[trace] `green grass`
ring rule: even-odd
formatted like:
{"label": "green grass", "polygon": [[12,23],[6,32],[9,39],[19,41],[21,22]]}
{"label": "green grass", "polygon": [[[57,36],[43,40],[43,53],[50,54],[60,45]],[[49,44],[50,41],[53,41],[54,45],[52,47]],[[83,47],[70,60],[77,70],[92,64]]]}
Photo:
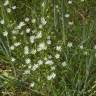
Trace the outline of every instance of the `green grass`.
{"label": "green grass", "polygon": [[[6,0],[0,0],[0,96],[96,96],[96,35],[96,0],[85,0],[84,2],[81,0],[73,0],[72,4],[68,4],[68,0],[9,0],[8,5],[4,4]],[[22,25],[21,23],[26,24]],[[16,5],[16,9],[14,9],[15,7]]]}

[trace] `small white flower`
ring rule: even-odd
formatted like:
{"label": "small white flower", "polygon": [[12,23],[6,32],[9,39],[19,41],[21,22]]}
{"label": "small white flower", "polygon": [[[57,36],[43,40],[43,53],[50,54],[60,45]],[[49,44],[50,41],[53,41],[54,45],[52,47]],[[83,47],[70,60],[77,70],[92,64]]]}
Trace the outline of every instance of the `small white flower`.
{"label": "small white flower", "polygon": [[32,63],[31,62],[30,58],[26,58],[28,59],[25,59],[25,63],[28,64]]}
{"label": "small white flower", "polygon": [[42,25],[45,25],[47,23],[44,17],[41,17],[41,21]]}
{"label": "small white flower", "polygon": [[37,50],[36,52],[36,49],[32,49],[31,53],[34,54],[36,54]]}
{"label": "small white flower", "polygon": [[86,0],[81,0],[81,2],[84,2]]}
{"label": "small white flower", "polygon": [[27,17],[25,18],[25,22],[29,22],[30,19]]}
{"label": "small white flower", "polygon": [[16,36],[12,36],[13,40],[16,40]]}
{"label": "small white flower", "polygon": [[14,46],[16,46],[16,47],[22,44],[20,42],[16,42],[15,44],[14,42]]}
{"label": "small white flower", "polygon": [[71,48],[73,46],[72,42],[68,42],[67,47]]}
{"label": "small white flower", "polygon": [[47,44],[50,45],[51,44],[51,40],[47,40]]}
{"label": "small white flower", "polygon": [[56,50],[59,51],[61,51],[61,46],[56,46]]}
{"label": "small white flower", "polygon": [[6,30],[4,33],[3,31],[3,36],[8,36],[8,32]]}
{"label": "small white flower", "polygon": [[15,48],[13,44],[10,48],[10,50],[14,50]]}
{"label": "small white flower", "polygon": [[32,87],[33,88],[35,84],[33,81],[30,85],[30,87]]}
{"label": "small white flower", "polygon": [[40,29],[44,28],[43,27],[40,23],[39,28]]}
{"label": "small white flower", "polygon": [[63,68],[64,67],[68,64],[64,61],[63,63],[62,63]]}
{"label": "small white flower", "polygon": [[26,31],[26,33],[30,33],[31,29],[29,28],[27,28]]}
{"label": "small white flower", "polygon": [[42,43],[40,43],[37,50],[39,51],[44,50],[48,49],[47,48],[47,47],[43,41]]}
{"label": "small white flower", "polygon": [[24,74],[30,74],[30,70],[28,69],[29,70],[25,70]]}
{"label": "small white flower", "polygon": [[17,29],[21,29],[25,24],[24,22],[20,22],[18,26],[17,25]]}
{"label": "small white flower", "polygon": [[67,18],[71,17],[70,16],[70,14],[66,13],[65,16]]}
{"label": "small white flower", "polygon": [[9,0],[5,0],[4,4],[2,5],[6,6],[9,5]]}
{"label": "small white flower", "polygon": [[12,9],[15,10],[16,8],[16,6],[12,6]]}
{"label": "small white flower", "polygon": [[33,72],[34,71],[39,67],[38,64],[34,64],[34,66],[32,68]]}
{"label": "small white flower", "polygon": [[36,19],[32,19],[32,20],[33,25],[36,21]]}
{"label": "small white flower", "polygon": [[3,18],[0,22],[2,25],[6,22],[4,20]]}
{"label": "small white flower", "polygon": [[53,66],[52,65],[51,70],[55,70],[55,66]]}
{"label": "small white flower", "polygon": [[42,4],[42,7],[46,6],[45,5],[44,1]]}
{"label": "small white flower", "polygon": [[12,57],[11,60],[13,63],[16,59]]}
{"label": "small white flower", "polygon": [[33,44],[35,41],[35,36],[30,36],[30,42]]}
{"label": "small white flower", "polygon": [[95,44],[94,49],[96,49],[96,45]]}
{"label": "small white flower", "polygon": [[30,69],[33,67],[30,65],[27,67]]}
{"label": "small white flower", "polygon": [[51,73],[51,75],[47,76],[47,80],[51,80],[55,78],[56,76],[56,74],[55,73]]}
{"label": "small white flower", "polygon": [[38,39],[42,37],[42,32],[41,31],[37,33],[36,38]]}
{"label": "small white flower", "polygon": [[70,0],[68,2],[68,4],[72,4],[72,1]]}
{"label": "small white flower", "polygon": [[56,5],[57,10],[58,9],[58,5]]}
{"label": "small white flower", "polygon": [[83,49],[83,45],[82,46],[81,44],[80,49]]}
{"label": "small white flower", "polygon": [[52,59],[52,56],[50,55],[47,57],[50,59]]}
{"label": "small white flower", "polygon": [[54,62],[52,60],[48,60],[44,63],[47,65],[53,65]]}
{"label": "small white flower", "polygon": [[39,65],[42,65],[43,63],[42,59],[41,61],[40,59],[38,62]]}
{"label": "small white flower", "polygon": [[60,58],[60,54],[56,54],[55,57],[57,59],[59,59]]}
{"label": "small white flower", "polygon": [[75,23],[73,21],[69,21],[68,23],[69,25],[73,25]]}
{"label": "small white flower", "polygon": [[27,54],[25,55],[29,54],[29,48],[30,47],[26,46],[24,48],[24,54]]}
{"label": "small white flower", "polygon": [[18,32],[19,31],[13,30],[12,29],[12,34],[17,34]]}
{"label": "small white flower", "polygon": [[7,8],[7,12],[10,13],[11,11],[11,9],[9,8]]}
{"label": "small white flower", "polygon": [[47,61],[49,59],[46,57],[44,57],[44,60]]}

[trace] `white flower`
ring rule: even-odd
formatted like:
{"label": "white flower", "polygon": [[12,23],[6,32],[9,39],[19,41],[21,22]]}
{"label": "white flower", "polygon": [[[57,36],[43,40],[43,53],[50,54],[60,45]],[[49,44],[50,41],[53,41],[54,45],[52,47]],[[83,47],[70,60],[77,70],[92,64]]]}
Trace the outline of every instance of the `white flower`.
{"label": "white flower", "polygon": [[63,63],[62,63],[63,68],[64,67],[68,64],[64,61]]}
{"label": "white flower", "polygon": [[26,33],[30,33],[31,29],[29,28],[27,28],[26,31]]}
{"label": "white flower", "polygon": [[96,45],[95,44],[94,49],[96,49]]}
{"label": "white flower", "polygon": [[34,64],[32,68],[33,72],[34,71],[39,67],[38,64]]}
{"label": "white flower", "polygon": [[30,42],[33,43],[34,43],[36,37],[34,36],[30,36]]}
{"label": "white flower", "polygon": [[35,23],[36,21],[36,19],[32,19],[32,23]]}
{"label": "white flower", "polygon": [[83,45],[82,46],[81,44],[80,49],[83,49]]}
{"label": "white flower", "polygon": [[58,9],[58,5],[56,5],[57,10]]}
{"label": "white flower", "polygon": [[33,67],[30,65],[27,67],[30,69]]}
{"label": "white flower", "polygon": [[30,87],[34,87],[35,83],[33,81],[30,85]]}
{"label": "white flower", "polygon": [[54,62],[52,60],[48,60],[44,63],[47,65],[52,65]]}
{"label": "white flower", "polygon": [[68,23],[69,25],[73,25],[75,23],[73,21],[69,21]]}
{"label": "white flower", "polygon": [[29,70],[25,70],[24,74],[30,74],[30,70],[28,69]]}
{"label": "white flower", "polygon": [[42,43],[40,43],[37,50],[39,51],[44,50],[48,49],[47,48],[47,47],[43,41]]}
{"label": "white flower", "polygon": [[12,9],[15,10],[16,8],[16,6],[12,6]]}
{"label": "white flower", "polygon": [[50,45],[51,44],[51,40],[47,40],[47,44]]}
{"label": "white flower", "polygon": [[71,48],[73,46],[72,42],[68,42],[67,47]]}
{"label": "white flower", "polygon": [[31,53],[34,54],[36,54],[37,50],[36,52],[36,49],[32,49]]}
{"label": "white flower", "polygon": [[70,16],[70,14],[66,13],[65,16],[67,18],[71,17]]}
{"label": "white flower", "polygon": [[16,46],[16,47],[22,44],[20,42],[16,42],[15,44],[14,42],[14,46]]}
{"label": "white flower", "polygon": [[26,46],[24,48],[24,54],[29,54],[29,48],[30,47]]}
{"label": "white flower", "polygon": [[47,61],[49,59],[46,57],[44,57],[44,60]]}
{"label": "white flower", "polygon": [[52,59],[52,56],[50,55],[47,57],[50,59]]}
{"label": "white flower", "polygon": [[42,4],[42,7],[46,6],[45,5],[44,1]]}
{"label": "white flower", "polygon": [[3,31],[3,36],[7,36],[8,34],[8,32],[6,30],[4,33]]}
{"label": "white flower", "polygon": [[55,73],[51,73],[51,75],[47,76],[47,80],[50,80],[55,78],[56,76],[56,74]]}
{"label": "white flower", "polygon": [[55,70],[55,66],[53,66],[52,65],[51,70]]}
{"label": "white flower", "polygon": [[9,0],[5,0],[4,4],[2,5],[6,6],[9,5]]}
{"label": "white flower", "polygon": [[29,18],[27,16],[25,19],[25,22],[28,22],[29,20]]}
{"label": "white flower", "polygon": [[18,26],[17,25],[17,29],[21,29],[25,24],[24,22],[20,22]]}
{"label": "white flower", "polygon": [[56,46],[56,50],[59,51],[61,51],[61,46]]}
{"label": "white flower", "polygon": [[38,39],[42,37],[42,32],[41,31],[37,33],[36,38]]}
{"label": "white flower", "polygon": [[31,62],[30,58],[26,58],[28,59],[25,59],[25,63],[28,64],[32,63]]}
{"label": "white flower", "polygon": [[16,40],[16,36],[12,36],[13,40]]}
{"label": "white flower", "polygon": [[2,25],[6,22],[4,20],[3,18],[0,22]]}
{"label": "white flower", "polygon": [[16,59],[12,57],[11,60],[13,63]]}
{"label": "white flower", "polygon": [[42,25],[45,25],[47,23],[44,17],[41,17],[41,21]]}
{"label": "white flower", "polygon": [[56,54],[55,57],[57,59],[59,59],[60,58],[60,54]]}
{"label": "white flower", "polygon": [[14,50],[15,48],[13,44],[10,48],[10,50]]}
{"label": "white flower", "polygon": [[72,1],[70,0],[68,2],[68,4],[72,4]]}
{"label": "white flower", "polygon": [[41,61],[40,59],[38,62],[39,65],[42,65],[43,63],[42,59]]}
{"label": "white flower", "polygon": [[40,24],[39,27],[41,29],[44,27]]}
{"label": "white flower", "polygon": [[12,30],[13,35],[14,34],[17,34],[19,32],[15,30]]}
{"label": "white flower", "polygon": [[81,2],[84,2],[86,0],[81,0]]}
{"label": "white flower", "polygon": [[11,9],[9,8],[7,8],[7,12],[10,13],[11,11]]}

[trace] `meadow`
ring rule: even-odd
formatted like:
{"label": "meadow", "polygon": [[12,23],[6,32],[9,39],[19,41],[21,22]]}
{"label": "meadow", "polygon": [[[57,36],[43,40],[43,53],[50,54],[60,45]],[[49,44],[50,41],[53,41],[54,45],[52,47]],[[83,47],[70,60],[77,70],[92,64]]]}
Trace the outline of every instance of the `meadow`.
{"label": "meadow", "polygon": [[0,0],[0,96],[96,96],[96,0]]}

